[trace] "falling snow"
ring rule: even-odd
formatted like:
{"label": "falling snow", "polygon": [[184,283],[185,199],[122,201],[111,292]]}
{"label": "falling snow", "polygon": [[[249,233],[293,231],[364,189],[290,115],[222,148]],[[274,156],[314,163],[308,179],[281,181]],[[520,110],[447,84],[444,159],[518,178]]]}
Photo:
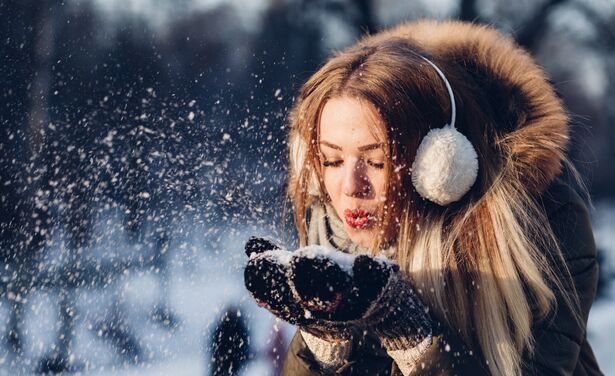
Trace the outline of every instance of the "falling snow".
{"label": "falling snow", "polygon": [[[303,19],[285,1],[266,11],[266,2],[232,2],[188,1],[184,10],[173,2],[129,1],[86,1],[68,0],[37,12],[25,8],[35,2],[7,2],[0,5],[4,28],[0,122],[0,259],[0,374],[75,372],[87,374],[202,375],[213,370],[215,354],[233,337],[243,356],[232,360],[245,365],[243,375],[271,375],[281,362],[294,328],[255,305],[243,285],[244,243],[251,235],[269,236],[292,248],[297,242],[284,192],[287,177],[286,144],[288,112],[301,81],[319,66],[328,51],[325,40],[355,39],[364,29],[354,30],[348,21],[322,22],[335,17],[311,5]],[[615,372],[615,362],[609,347],[615,328],[615,282],[607,278],[590,316],[588,335],[605,373]],[[606,201],[595,205],[596,242],[605,252],[603,276],[615,275],[614,205]],[[269,251],[279,262],[290,262],[289,251]],[[305,249],[315,257],[329,251],[321,249]],[[338,255],[340,263],[350,268],[350,260]],[[246,25],[244,13],[257,20]],[[236,12],[247,5],[252,12]]]}

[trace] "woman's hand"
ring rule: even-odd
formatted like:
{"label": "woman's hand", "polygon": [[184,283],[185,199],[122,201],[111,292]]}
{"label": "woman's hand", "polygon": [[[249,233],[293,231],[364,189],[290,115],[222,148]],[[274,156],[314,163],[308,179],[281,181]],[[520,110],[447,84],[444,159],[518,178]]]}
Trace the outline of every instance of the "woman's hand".
{"label": "woman's hand", "polygon": [[321,338],[331,341],[345,340],[351,338],[351,325],[346,323],[322,320],[312,316],[311,312],[303,307],[297,299],[290,277],[291,263],[294,253],[287,251],[270,240],[252,237],[246,244],[245,250],[250,259],[244,271],[244,281],[245,285],[259,306],[266,308],[277,317],[299,327],[303,330]]}
{"label": "woman's hand", "polygon": [[356,326],[364,330],[372,330],[379,336],[387,350],[409,349],[431,335],[431,324],[425,307],[414,292],[410,283],[401,273],[397,264],[387,259],[365,255],[353,256],[333,249],[320,246],[308,246],[291,253],[270,241],[258,238],[251,238],[246,245],[246,252],[250,257],[244,276],[246,286],[258,303],[280,318],[322,338],[335,340],[349,338],[351,327]]}

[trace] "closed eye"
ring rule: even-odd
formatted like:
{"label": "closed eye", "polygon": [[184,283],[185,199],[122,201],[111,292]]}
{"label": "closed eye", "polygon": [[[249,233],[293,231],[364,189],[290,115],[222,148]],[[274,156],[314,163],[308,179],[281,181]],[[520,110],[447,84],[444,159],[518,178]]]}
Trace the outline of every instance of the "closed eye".
{"label": "closed eye", "polygon": [[323,161],[322,164],[325,167],[336,167],[340,166],[343,162],[342,160],[337,160],[333,161]]}
{"label": "closed eye", "polygon": [[[336,160],[332,161],[323,161],[322,164],[325,167],[337,167],[342,165],[343,164],[343,160]],[[385,165],[384,162],[379,162],[368,160],[367,159],[367,164],[377,169],[383,169]]]}
{"label": "closed eye", "polygon": [[369,160],[366,162],[371,166],[378,169],[383,169],[385,165],[383,162],[377,162]]}

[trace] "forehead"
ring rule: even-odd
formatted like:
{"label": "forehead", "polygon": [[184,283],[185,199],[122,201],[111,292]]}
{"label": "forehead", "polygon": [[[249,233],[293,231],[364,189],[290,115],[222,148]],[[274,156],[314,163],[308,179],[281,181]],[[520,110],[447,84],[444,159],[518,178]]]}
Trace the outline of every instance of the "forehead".
{"label": "forehead", "polygon": [[319,123],[319,141],[323,140],[344,147],[355,147],[371,143],[384,142],[385,138],[385,125],[381,116],[374,105],[370,101],[348,96],[330,98],[325,104],[322,110]]}

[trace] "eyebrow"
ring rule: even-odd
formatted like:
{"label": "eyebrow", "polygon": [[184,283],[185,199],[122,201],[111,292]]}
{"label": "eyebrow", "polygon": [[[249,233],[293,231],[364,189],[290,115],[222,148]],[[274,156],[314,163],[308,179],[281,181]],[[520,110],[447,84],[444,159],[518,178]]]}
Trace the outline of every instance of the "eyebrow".
{"label": "eyebrow", "polygon": [[[357,147],[359,151],[368,151],[380,148],[384,145],[381,143],[372,143],[374,144],[369,144]],[[343,150],[340,146],[330,143],[326,141],[320,141],[320,144],[336,150]]]}

